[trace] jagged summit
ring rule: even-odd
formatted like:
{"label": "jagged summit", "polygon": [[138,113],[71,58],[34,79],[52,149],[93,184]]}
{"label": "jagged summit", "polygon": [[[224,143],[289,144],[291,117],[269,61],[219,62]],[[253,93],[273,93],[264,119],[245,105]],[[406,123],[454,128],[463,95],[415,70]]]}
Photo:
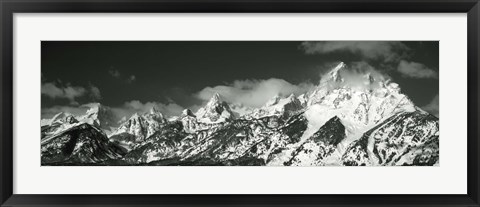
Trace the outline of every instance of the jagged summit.
{"label": "jagged summit", "polygon": [[215,93],[209,101],[207,105],[209,104],[213,104],[222,102],[221,97],[220,99],[220,95],[219,93]]}
{"label": "jagged summit", "polygon": [[[110,139],[121,143],[127,146],[131,145],[144,140],[159,130],[162,125],[167,121],[159,111],[153,106],[150,111],[142,115],[138,113],[134,113],[129,119],[122,123],[118,129],[110,135]],[[132,137],[135,139],[131,140],[125,139],[126,135],[128,137]]]}
{"label": "jagged summit", "polygon": [[103,111],[106,111],[107,109],[107,107],[104,107],[102,104],[98,103],[89,103],[82,106],[87,108],[89,108],[88,109],[85,114],[88,115],[97,115]]}
{"label": "jagged summit", "polygon": [[406,95],[402,94],[399,85],[393,82],[388,78],[371,68],[354,65],[353,68],[348,68],[344,63],[340,63],[323,77],[319,85],[312,91],[308,95],[305,113],[308,120],[312,124],[308,130],[310,134],[316,131],[332,117],[337,116],[344,124],[349,134],[362,133],[369,129],[373,126],[397,113],[416,111],[413,103]]}
{"label": "jagged summit", "polygon": [[225,107],[229,107],[227,103],[223,101],[219,93],[215,93],[206,104],[204,107],[204,108],[211,109],[219,107],[223,107],[221,106],[225,105]]}
{"label": "jagged summit", "polygon": [[216,93],[215,93],[205,106],[199,109],[196,114],[198,121],[206,123],[215,123],[222,122],[233,119],[234,118],[234,114],[227,103],[221,99],[220,94]]}
{"label": "jagged summit", "polygon": [[342,81],[342,78],[340,74],[340,71],[346,67],[346,64],[344,62],[340,62],[333,70],[329,72],[329,74],[332,78],[333,80],[338,81]]}
{"label": "jagged summit", "polygon": [[330,70],[330,71],[323,75],[317,88],[327,87],[331,89],[344,87],[348,87],[352,88],[373,90],[377,88],[383,84],[390,82],[390,78],[386,75],[374,70],[371,66],[359,63],[353,63],[350,65],[341,62]]}
{"label": "jagged summit", "polygon": [[80,122],[87,123],[94,126],[102,129],[108,134],[110,134],[118,125],[117,118],[111,108],[103,105],[99,103],[90,103],[83,106],[88,107],[90,107],[89,108],[84,116],[77,117]]}
{"label": "jagged summit", "polygon": [[343,82],[344,80],[341,75],[342,70],[346,68],[346,64],[343,62],[341,62],[338,64],[331,70],[322,78],[321,83],[330,82],[328,81],[339,82]]}
{"label": "jagged summit", "polygon": [[154,105],[149,111],[150,114],[161,114],[161,113]]}
{"label": "jagged summit", "polygon": [[161,113],[154,105],[144,116],[149,119],[153,119],[158,121],[162,123],[166,121],[164,116],[163,113]]}
{"label": "jagged summit", "polygon": [[84,105],[84,106],[89,108],[86,113],[87,114],[95,114],[102,113],[104,111],[108,110],[108,107],[104,106],[100,103],[91,103]]}

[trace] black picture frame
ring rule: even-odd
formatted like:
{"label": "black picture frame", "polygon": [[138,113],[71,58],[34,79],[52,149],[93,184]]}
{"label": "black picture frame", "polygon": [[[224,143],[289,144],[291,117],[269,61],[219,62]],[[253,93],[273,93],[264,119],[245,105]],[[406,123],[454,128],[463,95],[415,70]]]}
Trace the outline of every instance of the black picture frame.
{"label": "black picture frame", "polygon": [[[232,0],[228,1],[216,0],[99,0],[80,1],[55,0],[0,0],[1,16],[1,53],[0,57],[1,67],[0,78],[1,82],[0,107],[1,121],[0,132],[1,136],[0,141],[0,200],[1,206],[278,206],[371,206],[375,205],[408,206],[480,206],[479,195],[479,164],[480,160],[479,151],[478,103],[479,83],[479,20],[480,6],[477,0],[354,0]],[[169,13],[204,12],[222,13],[226,12],[245,13],[255,13],[259,12],[272,13],[313,13],[322,12],[337,13],[341,12],[352,13],[415,13],[419,12],[432,13],[468,13],[468,161],[468,193],[464,195],[322,195],[85,195],[29,195],[13,194],[13,127],[13,71],[13,13],[81,13],[108,13],[115,12],[142,13],[165,12]]]}

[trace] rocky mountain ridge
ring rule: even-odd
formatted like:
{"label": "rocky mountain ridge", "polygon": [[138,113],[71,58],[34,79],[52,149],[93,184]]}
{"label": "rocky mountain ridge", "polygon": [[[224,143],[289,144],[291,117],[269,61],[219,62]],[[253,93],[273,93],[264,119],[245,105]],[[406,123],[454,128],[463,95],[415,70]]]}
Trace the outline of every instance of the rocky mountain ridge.
{"label": "rocky mountain ridge", "polygon": [[[109,119],[108,107],[96,105],[83,116],[76,117],[65,113],[58,114],[50,120],[42,120],[42,165],[220,165],[322,166],[327,165],[353,165],[357,166],[398,165],[439,165],[439,123],[437,118],[416,107],[406,95],[402,94],[399,85],[372,71],[356,73],[354,81],[346,64],[340,63],[324,76],[317,87],[304,94],[279,95],[274,97],[263,106],[240,115],[217,93],[202,107],[195,113],[186,108],[177,118],[167,118],[155,108],[144,114],[135,114],[125,120],[117,128],[112,127],[113,120]],[[73,143],[83,142],[73,146],[81,150],[71,150]]]}

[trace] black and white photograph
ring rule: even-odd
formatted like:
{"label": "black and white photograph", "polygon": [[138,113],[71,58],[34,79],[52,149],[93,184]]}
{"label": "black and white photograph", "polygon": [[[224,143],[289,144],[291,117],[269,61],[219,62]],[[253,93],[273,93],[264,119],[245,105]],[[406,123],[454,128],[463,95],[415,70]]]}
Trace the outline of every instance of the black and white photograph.
{"label": "black and white photograph", "polygon": [[41,41],[41,125],[40,156],[42,166],[313,166],[440,166],[439,99],[439,41]]}

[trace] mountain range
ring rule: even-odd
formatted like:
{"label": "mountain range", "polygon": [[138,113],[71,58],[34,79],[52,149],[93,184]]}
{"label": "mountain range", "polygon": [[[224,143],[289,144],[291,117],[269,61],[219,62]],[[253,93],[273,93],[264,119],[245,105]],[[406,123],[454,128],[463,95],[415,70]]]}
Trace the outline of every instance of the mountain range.
{"label": "mountain range", "polygon": [[304,94],[279,95],[272,98],[261,107],[238,112],[239,104],[223,102],[221,94],[214,94],[210,100],[195,113],[188,108],[176,117],[166,117],[155,108],[144,114],[135,114],[119,123],[115,122],[110,108],[99,104],[92,104],[86,115],[78,116],[62,112],[47,120],[41,121],[41,165],[186,165],[285,166],[415,166],[424,165],[431,166],[439,164],[439,119],[419,108],[402,92],[399,85],[373,72],[355,73],[354,80],[346,64],[340,63],[324,76],[314,89]]}

